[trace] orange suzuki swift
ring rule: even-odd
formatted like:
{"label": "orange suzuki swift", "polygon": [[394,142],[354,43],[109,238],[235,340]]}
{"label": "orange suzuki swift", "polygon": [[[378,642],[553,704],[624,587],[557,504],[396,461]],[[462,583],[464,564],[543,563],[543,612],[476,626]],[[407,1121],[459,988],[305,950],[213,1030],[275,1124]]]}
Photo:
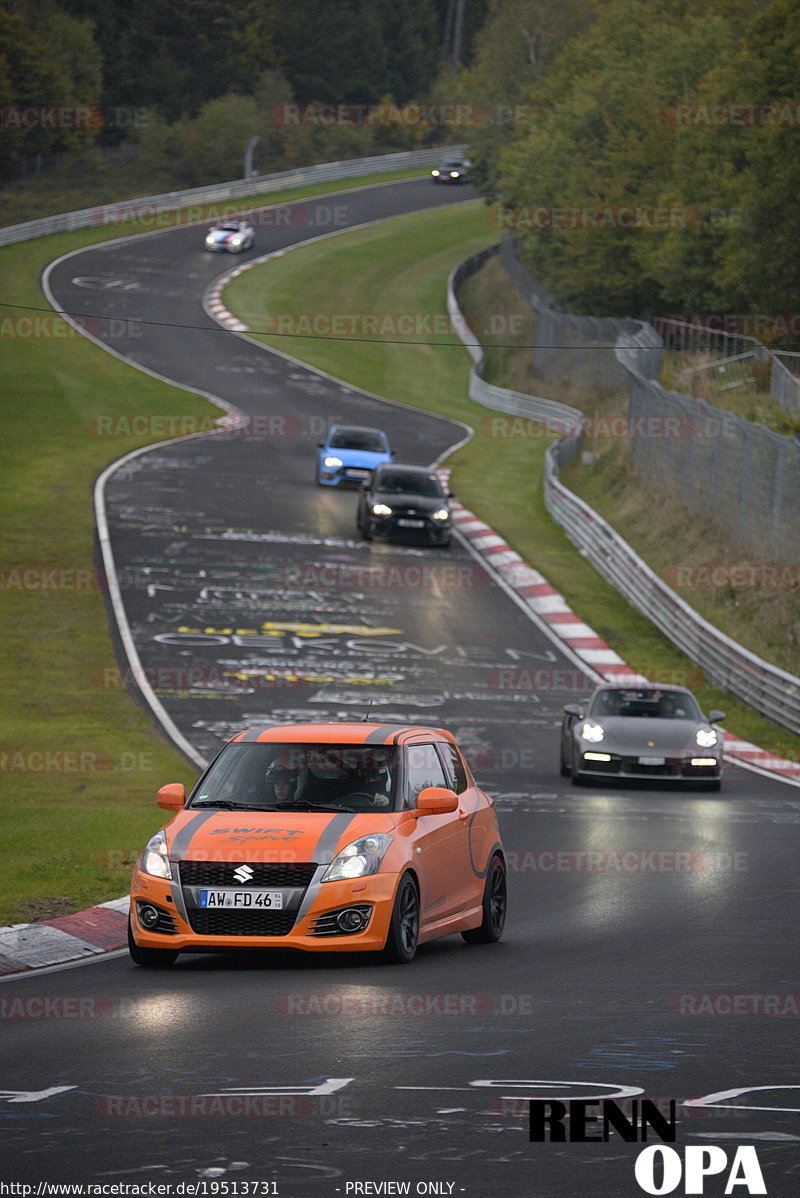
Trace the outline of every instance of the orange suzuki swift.
{"label": "orange suzuki swift", "polygon": [[369,723],[271,725],[242,732],[226,744],[186,799],[182,784],[165,785],[158,793],[158,805],[175,813],[169,823],[151,838],[133,869],[128,943],[134,963],[146,966],[170,965],[184,951],[292,948],[310,951],[382,951],[389,961],[410,962],[419,944],[458,932],[469,942],[497,942],[502,936],[506,911],[506,864],[493,802],[476,784],[452,734],[442,729]]}

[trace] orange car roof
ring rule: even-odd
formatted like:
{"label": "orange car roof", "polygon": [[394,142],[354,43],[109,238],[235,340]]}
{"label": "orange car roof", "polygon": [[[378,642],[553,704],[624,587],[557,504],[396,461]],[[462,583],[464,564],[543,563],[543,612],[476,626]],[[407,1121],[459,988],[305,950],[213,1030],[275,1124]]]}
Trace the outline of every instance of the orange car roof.
{"label": "orange car roof", "polygon": [[335,723],[279,724],[253,728],[237,734],[231,738],[230,742],[308,742],[361,744],[366,743],[376,744],[397,743],[421,734],[429,738],[440,739],[455,743],[454,737],[446,730],[410,724],[405,725],[356,722]]}

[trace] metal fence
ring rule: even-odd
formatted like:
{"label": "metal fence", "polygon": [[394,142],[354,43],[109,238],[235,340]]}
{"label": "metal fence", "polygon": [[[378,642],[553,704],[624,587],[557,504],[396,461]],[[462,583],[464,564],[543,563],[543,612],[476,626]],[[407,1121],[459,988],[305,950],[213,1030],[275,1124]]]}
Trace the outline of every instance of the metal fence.
{"label": "metal fence", "polygon": [[[800,680],[743,648],[706,621],[662,581],[603,518],[559,480],[559,470],[571,460],[580,448],[582,414],[571,407],[489,385],[482,378],[483,351],[466,328],[455,294],[456,287],[484,263],[486,252],[464,262],[452,273],[448,285],[448,311],[475,364],[471,375],[470,394],[475,401],[496,410],[525,414],[529,419],[551,421],[554,428],[559,418],[568,432],[547,450],[544,485],[546,509],[603,577],[612,583],[631,605],[646,616],[701,669],[707,678],[781,726],[800,735]],[[652,347],[631,335],[617,350],[624,368],[637,376],[636,386],[654,386],[643,374],[652,360]],[[676,396],[696,420],[695,404]]]}
{"label": "metal fence", "polygon": [[[643,321],[599,321],[558,312],[517,259],[512,239],[506,238],[501,249],[502,262],[519,293],[532,304],[538,314],[533,364],[542,376],[571,378],[604,387],[615,377],[629,395],[628,429],[631,461],[639,477],[672,494],[677,501],[712,526],[720,527],[740,549],[758,559],[794,564],[800,561],[800,443],[711,405],[702,397],[691,399],[663,387],[656,381],[661,369],[662,340],[657,331]],[[769,361],[800,388],[800,381],[756,339],[666,318],[658,324],[671,348],[692,352],[698,348],[722,355],[709,364],[734,384],[758,362]],[[615,342],[612,349],[600,346],[598,329],[601,322]],[[617,376],[607,367],[608,352],[615,358]],[[582,335],[588,338],[582,352],[575,343]]]}
{"label": "metal fence", "polygon": [[[679,375],[680,390],[696,394],[698,382],[703,390],[720,392],[749,384],[758,384],[753,372],[760,362],[769,366],[769,388],[771,396],[792,415],[800,415],[800,379],[794,375],[782,355],[771,351],[755,337],[680,321],[672,317],[656,318],[655,326],[666,348],[682,353],[705,355],[709,360],[686,368]],[[795,355],[785,355],[791,360]]]}
{"label": "metal fence", "polygon": [[41,236],[95,226],[118,224],[132,219],[151,218],[159,213],[196,204],[217,203],[281,191],[316,183],[362,177],[385,171],[399,171],[407,168],[433,166],[444,158],[456,156],[465,150],[465,146],[459,145],[313,165],[279,173],[107,204],[0,228],[0,245],[13,244]]}
{"label": "metal fence", "polygon": [[642,347],[650,350],[646,368],[652,377],[657,376],[661,368],[661,340],[652,328],[644,322],[636,320],[579,316],[560,310],[549,293],[533,280],[516,255],[514,238],[506,234],[501,243],[501,259],[505,270],[521,297],[535,309],[537,316],[533,353],[534,368],[542,378],[564,382],[584,382],[596,389],[611,391],[625,390],[628,376],[614,351],[621,335],[637,338]]}

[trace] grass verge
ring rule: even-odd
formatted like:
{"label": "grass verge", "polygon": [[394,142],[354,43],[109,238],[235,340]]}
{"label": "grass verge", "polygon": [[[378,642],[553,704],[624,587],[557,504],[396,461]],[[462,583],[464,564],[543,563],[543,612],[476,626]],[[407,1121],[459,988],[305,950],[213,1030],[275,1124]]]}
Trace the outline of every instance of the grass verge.
{"label": "grass verge", "polygon": [[[649,676],[687,678],[706,709],[723,707],[729,714],[726,728],[774,752],[791,757],[796,751],[795,738],[716,688],[698,680],[698,670],[643,617],[621,601],[618,593],[587,563],[545,511],[542,488],[544,452],[550,442],[539,426],[492,414],[468,398],[469,359],[464,351],[453,348],[453,334],[425,338],[430,344],[412,344],[414,337],[356,342],[353,333],[340,339],[259,335],[258,339],[365,389],[470,423],[476,436],[451,459],[453,487],[462,502],[493,525],[523,557],[541,571],[563,593],[575,611],[615,648],[630,665]],[[371,229],[344,234],[293,252],[247,272],[225,288],[224,303],[255,331],[275,327],[279,315],[285,328],[302,329],[311,312],[351,318],[390,313],[441,318],[445,312],[445,283],[452,266],[493,241],[486,227],[485,210],[477,203],[449,211],[403,217]],[[501,307],[494,285],[475,275],[462,295],[462,309],[500,328],[500,318],[524,313],[511,300]],[[495,348],[494,361],[505,385],[521,386],[522,374],[517,354]],[[593,402],[580,388],[541,384],[537,393],[585,407]],[[503,344],[525,343],[530,334],[523,325],[507,321]],[[642,491],[641,502],[650,511],[654,497]]]}
{"label": "grass verge", "polygon": [[[3,811],[1,924],[51,917],[117,896],[126,890],[130,863],[163,818],[153,802],[156,788],[168,780],[191,782],[196,776],[129,695],[113,685],[116,677],[102,587],[92,572],[92,484],[102,468],[122,454],[161,437],[99,437],[92,434],[96,415],[187,416],[205,422],[221,413],[200,397],[150,378],[92,344],[52,314],[32,322],[30,312],[0,306],[3,436],[0,440],[0,598],[3,650],[0,660],[0,801]],[[59,255],[89,244],[148,229],[141,219],[124,224],[87,229],[0,248],[5,305],[48,310],[37,281],[44,266]],[[342,182],[257,198],[261,205],[342,189]],[[353,180],[355,187],[379,180]]]}

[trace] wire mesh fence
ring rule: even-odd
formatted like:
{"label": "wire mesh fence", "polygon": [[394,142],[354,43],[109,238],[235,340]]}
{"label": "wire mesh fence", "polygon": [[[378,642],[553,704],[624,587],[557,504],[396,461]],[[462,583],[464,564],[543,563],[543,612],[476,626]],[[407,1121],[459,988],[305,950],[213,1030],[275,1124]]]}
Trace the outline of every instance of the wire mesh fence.
{"label": "wire mesh fence", "polygon": [[643,321],[587,318],[559,311],[544,288],[539,287],[516,257],[513,240],[508,236],[500,249],[503,266],[520,295],[537,310],[537,327],[533,354],[535,370],[545,378],[585,382],[598,389],[628,390],[628,437],[632,463],[638,475],[674,497],[700,519],[722,528],[736,545],[759,560],[796,563],[800,560],[800,439],[783,436],[713,405],[701,396],[691,397],[666,389],[658,382],[664,345],[690,353],[702,350],[712,355],[711,361],[683,372],[688,390],[699,373],[715,370],[717,387],[739,386],[760,362],[770,363],[774,384],[782,386],[788,406],[797,390],[797,409],[800,413],[800,380],[756,339],[708,329],[667,318],[657,330]]}

